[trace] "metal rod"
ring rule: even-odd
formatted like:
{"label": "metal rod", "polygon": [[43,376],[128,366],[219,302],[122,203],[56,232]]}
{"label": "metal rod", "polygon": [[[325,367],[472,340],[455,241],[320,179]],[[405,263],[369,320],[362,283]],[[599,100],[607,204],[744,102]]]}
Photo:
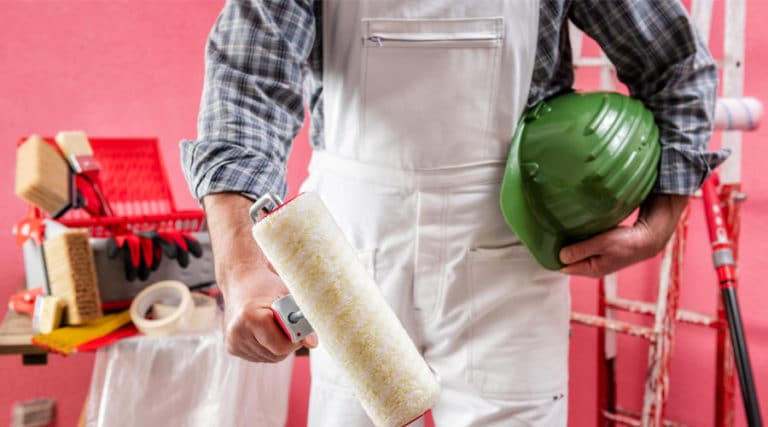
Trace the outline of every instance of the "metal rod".
{"label": "metal rod", "polygon": [[762,427],[762,420],[748,352],[736,292],[733,287],[723,287],[721,292],[726,310],[734,355],[737,367],[738,375],[743,397],[748,426],[753,427]]}
{"label": "metal rod", "polygon": [[289,322],[294,323],[294,324],[299,322],[300,320],[304,319],[304,313],[300,311],[295,311],[297,312],[292,312],[288,314],[287,318]]}
{"label": "metal rod", "polygon": [[269,205],[273,204],[275,208],[279,207],[282,203],[281,197],[268,193],[259,198],[249,209],[249,215],[252,221],[255,223],[260,219],[259,215],[264,209],[266,212],[270,212]]}
{"label": "metal rod", "polygon": [[737,279],[734,259],[732,253],[732,246],[720,205],[720,200],[715,191],[718,175],[713,175],[705,181],[702,190],[705,212],[710,240],[713,252],[713,261],[721,289],[724,307],[728,318],[728,324],[742,395],[745,412],[749,427],[762,427],[762,421],[744,331],[736,295]]}

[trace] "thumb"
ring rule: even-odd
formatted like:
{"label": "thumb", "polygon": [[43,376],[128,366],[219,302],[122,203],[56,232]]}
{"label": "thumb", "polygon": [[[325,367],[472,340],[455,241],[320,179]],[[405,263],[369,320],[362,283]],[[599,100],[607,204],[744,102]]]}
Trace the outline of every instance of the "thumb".
{"label": "thumb", "polygon": [[301,341],[302,345],[303,345],[308,348],[312,349],[317,347],[319,343],[318,337],[317,337],[316,333],[311,333],[313,334],[308,335],[305,339]]}

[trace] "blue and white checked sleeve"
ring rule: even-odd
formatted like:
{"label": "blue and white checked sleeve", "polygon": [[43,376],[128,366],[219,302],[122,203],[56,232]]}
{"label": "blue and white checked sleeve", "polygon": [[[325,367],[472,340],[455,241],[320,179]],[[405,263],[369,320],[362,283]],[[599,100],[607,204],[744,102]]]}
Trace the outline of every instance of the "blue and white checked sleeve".
{"label": "blue and white checked sleeve", "polygon": [[679,0],[614,0],[607,2],[600,0],[574,0],[569,15],[574,23],[598,42],[616,67],[618,78],[627,85],[632,96],[642,100],[653,113],[660,130],[662,150],[659,178],[654,189],[656,193],[679,194],[693,194],[710,172],[727,158],[729,151],[706,152],[713,125],[717,85],[717,73],[716,66],[708,50],[692,26],[687,14]]}
{"label": "blue and white checked sleeve", "polygon": [[312,49],[315,36],[315,20],[311,0],[231,0],[225,5],[210,34],[206,48],[205,80],[198,121],[198,139],[181,142],[182,167],[193,195],[200,200],[205,195],[222,192],[239,192],[254,198],[269,192],[283,197],[286,191],[285,167],[291,144],[304,120],[302,89],[303,70]]}

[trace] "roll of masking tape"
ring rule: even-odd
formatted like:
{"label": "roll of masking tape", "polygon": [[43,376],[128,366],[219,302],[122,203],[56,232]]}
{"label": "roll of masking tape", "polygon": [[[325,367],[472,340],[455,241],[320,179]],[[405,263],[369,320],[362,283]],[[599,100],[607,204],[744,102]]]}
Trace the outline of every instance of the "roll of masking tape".
{"label": "roll of masking tape", "polygon": [[[186,331],[199,331],[211,328],[215,322],[217,307],[215,299],[199,292],[192,292],[193,309],[188,321],[183,330],[180,329],[179,332]],[[154,319],[161,319],[170,316],[176,311],[177,307],[168,304],[160,303],[156,303],[152,305],[152,312]]]}
{"label": "roll of masking tape", "polygon": [[[181,282],[168,280],[158,282],[146,288],[135,297],[130,308],[131,319],[138,330],[146,335],[155,336],[169,335],[188,329],[194,309],[194,304],[191,293],[186,285]],[[166,315],[156,319],[146,319],[146,314],[154,304],[161,304],[173,307]]]}

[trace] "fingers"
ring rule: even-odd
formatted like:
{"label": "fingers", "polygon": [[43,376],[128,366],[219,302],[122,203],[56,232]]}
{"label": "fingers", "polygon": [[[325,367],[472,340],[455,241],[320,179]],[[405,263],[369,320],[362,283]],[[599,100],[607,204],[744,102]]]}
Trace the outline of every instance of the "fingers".
{"label": "fingers", "polygon": [[123,255],[123,259],[125,272],[125,277],[127,281],[131,282],[137,279],[138,272],[134,265],[132,256],[129,248],[127,244],[122,248]]}
{"label": "fingers", "polygon": [[604,251],[607,241],[609,237],[608,233],[603,233],[589,239],[576,243],[572,244],[561,249],[559,256],[562,263],[566,264],[570,264],[586,260],[591,257],[598,255]]}
{"label": "fingers", "polygon": [[581,242],[576,243],[563,248],[560,253],[561,260],[566,266],[560,270],[562,273],[597,278],[608,274],[652,256],[654,253],[651,249],[652,241],[646,238],[644,234],[631,227],[618,227]]}
{"label": "fingers", "polygon": [[602,257],[596,256],[571,264],[570,264],[560,270],[560,272],[571,275],[577,275],[595,278],[601,277],[614,271],[602,263]]}
{"label": "fingers", "polygon": [[177,253],[176,260],[178,264],[181,268],[186,268],[190,265],[190,260],[188,252],[184,250],[179,247],[178,249],[177,247]]}
{"label": "fingers", "polygon": [[289,338],[285,336],[276,323],[273,313],[268,309],[262,309],[257,312],[249,319],[252,324],[259,327],[254,328],[254,335],[260,344],[273,354],[285,356],[293,352],[302,345],[298,343],[292,343]]}
{"label": "fingers", "polygon": [[137,273],[137,278],[142,281],[146,281],[149,277],[150,273],[150,266],[146,264],[144,257],[142,256],[140,259],[139,265],[136,269]]}
{"label": "fingers", "polygon": [[250,361],[272,363],[279,362],[298,349],[303,344],[293,343],[281,332],[276,324],[271,311],[265,307],[252,307],[243,310],[235,317],[228,327],[226,337],[227,351],[234,355]]}
{"label": "fingers", "polygon": [[149,268],[153,271],[157,271],[158,268],[162,259],[162,251],[160,247],[155,245],[152,249],[153,258],[152,260],[152,264]]}
{"label": "fingers", "polygon": [[232,330],[227,334],[226,343],[227,351],[231,354],[238,357],[252,362],[267,363],[276,363],[283,359],[269,352],[262,346],[258,342],[250,331],[246,328],[237,328]]}
{"label": "fingers", "polygon": [[199,258],[202,256],[203,252],[202,246],[200,244],[194,237],[190,235],[185,233],[186,234],[182,234],[182,237],[187,244],[188,252],[194,256],[194,257]]}

